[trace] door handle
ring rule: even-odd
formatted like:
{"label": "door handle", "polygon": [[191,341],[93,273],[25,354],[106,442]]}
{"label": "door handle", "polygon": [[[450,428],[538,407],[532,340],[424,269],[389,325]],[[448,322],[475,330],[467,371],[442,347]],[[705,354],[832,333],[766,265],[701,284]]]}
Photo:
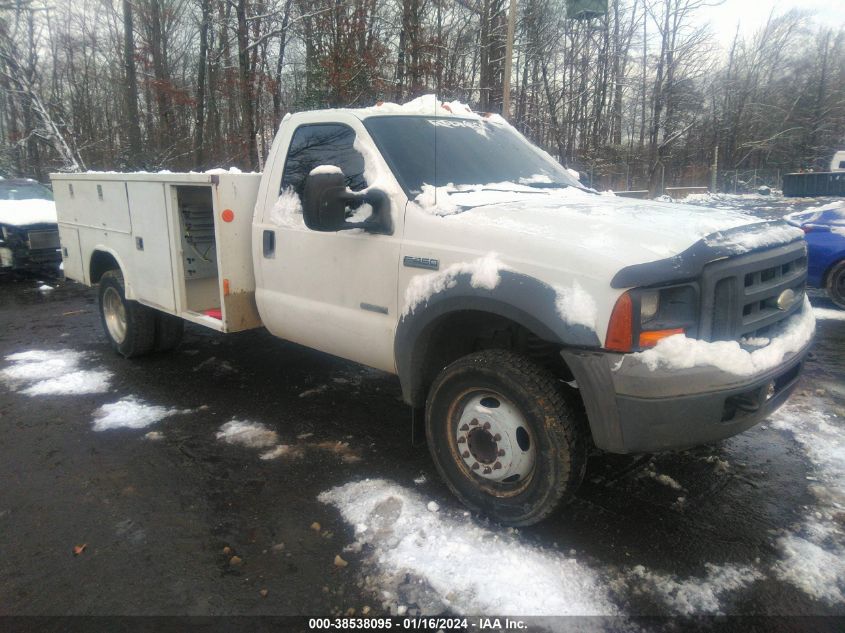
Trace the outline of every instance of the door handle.
{"label": "door handle", "polygon": [[263,249],[263,256],[266,258],[274,258],[275,254],[275,231],[271,230],[264,230],[262,243]]}

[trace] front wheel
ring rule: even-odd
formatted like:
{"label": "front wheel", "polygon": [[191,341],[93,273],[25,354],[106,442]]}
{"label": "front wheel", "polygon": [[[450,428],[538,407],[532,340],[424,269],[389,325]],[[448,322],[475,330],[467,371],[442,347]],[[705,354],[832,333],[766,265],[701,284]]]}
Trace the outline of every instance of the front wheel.
{"label": "front wheel", "polygon": [[834,266],[830,272],[827,279],[827,292],[833,302],[840,308],[845,309],[845,261],[841,261]]}
{"label": "front wheel", "polygon": [[528,359],[505,350],[489,350],[463,357],[445,368],[436,379],[430,391],[426,413],[426,429],[428,444],[438,471],[454,494],[468,507],[506,525],[531,525],[545,518],[563,501],[572,496],[582,480],[586,463],[586,421],[583,413],[565,399],[554,376]]}

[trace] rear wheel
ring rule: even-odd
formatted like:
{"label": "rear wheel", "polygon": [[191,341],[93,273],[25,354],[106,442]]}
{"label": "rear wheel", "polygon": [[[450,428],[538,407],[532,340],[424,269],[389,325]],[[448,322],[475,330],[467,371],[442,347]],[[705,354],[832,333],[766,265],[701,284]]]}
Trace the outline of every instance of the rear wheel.
{"label": "rear wheel", "polygon": [[163,352],[172,350],[178,346],[182,339],[184,331],[184,322],[181,318],[162,312],[156,312],[155,337],[155,350],[159,352]]}
{"label": "rear wheel", "polygon": [[143,355],[153,350],[155,342],[156,311],[137,302],[126,299],[123,275],[119,270],[110,270],[103,275],[99,284],[99,301],[101,321],[106,335],[115,351],[127,358]]}
{"label": "rear wheel", "polygon": [[582,480],[586,461],[586,423],[583,413],[565,400],[554,375],[527,359],[505,350],[488,350],[461,358],[444,369],[432,385],[426,411],[427,440],[438,471],[454,494],[468,507],[507,525],[529,525],[539,522],[573,494]]}
{"label": "rear wheel", "polygon": [[834,303],[840,308],[845,309],[845,261],[841,261],[834,266],[828,275],[827,280],[827,290],[828,294]]}

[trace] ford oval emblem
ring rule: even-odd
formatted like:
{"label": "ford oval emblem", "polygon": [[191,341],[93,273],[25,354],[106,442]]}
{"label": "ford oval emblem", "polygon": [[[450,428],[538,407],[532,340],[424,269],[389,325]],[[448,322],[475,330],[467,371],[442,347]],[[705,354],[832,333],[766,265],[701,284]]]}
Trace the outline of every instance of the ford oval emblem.
{"label": "ford oval emblem", "polygon": [[793,304],[795,300],[795,292],[791,289],[786,289],[778,296],[777,301],[777,306],[779,310],[784,311],[790,308]]}

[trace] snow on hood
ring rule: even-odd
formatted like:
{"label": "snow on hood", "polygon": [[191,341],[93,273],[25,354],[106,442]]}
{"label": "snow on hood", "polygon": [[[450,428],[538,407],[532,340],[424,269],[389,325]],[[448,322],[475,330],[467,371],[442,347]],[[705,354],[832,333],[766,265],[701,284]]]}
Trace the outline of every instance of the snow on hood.
{"label": "snow on hood", "polygon": [[[793,227],[773,226],[749,215],[734,210],[716,210],[684,204],[642,201],[612,196],[602,196],[574,187],[559,189],[537,189],[513,183],[496,183],[488,185],[425,188],[412,207],[417,207],[416,219],[423,221],[421,215],[434,216],[446,231],[439,231],[438,239],[464,241],[467,235],[459,227],[473,232],[473,239],[501,253],[511,252],[514,238],[532,239],[532,255],[537,261],[548,260],[548,253],[557,253],[577,269],[583,270],[584,262],[598,275],[604,266],[612,274],[623,266],[649,262],[674,256],[706,237],[735,254],[762,247],[795,240],[802,233]],[[722,232],[745,225],[754,226],[750,236],[743,231]],[[433,231],[437,228],[427,221],[428,227]],[[598,262],[596,253],[603,255]]]}
{"label": "snow on hood", "polygon": [[55,204],[52,200],[38,199],[28,199],[24,200],[0,200],[0,224],[23,226],[46,223],[57,224],[57,217]]}

